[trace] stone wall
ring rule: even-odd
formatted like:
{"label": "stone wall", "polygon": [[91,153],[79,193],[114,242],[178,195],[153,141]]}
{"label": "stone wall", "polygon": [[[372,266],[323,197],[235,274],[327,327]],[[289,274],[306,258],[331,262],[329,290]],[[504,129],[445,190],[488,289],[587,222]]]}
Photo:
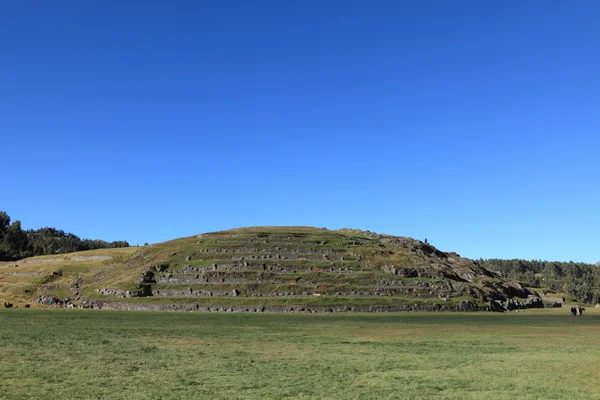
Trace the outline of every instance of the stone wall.
{"label": "stone wall", "polygon": [[109,260],[113,258],[112,256],[74,256],[70,258],[70,260],[75,261],[88,261],[105,260]]}
{"label": "stone wall", "polygon": [[541,296],[542,300],[545,302],[551,303],[564,304],[565,302],[565,298],[563,297],[555,297]]}
{"label": "stone wall", "polygon": [[287,313],[319,313],[362,312],[438,312],[442,311],[455,312],[490,311],[488,306],[480,307],[471,302],[465,301],[456,306],[433,304],[435,305],[422,305],[416,304],[410,305],[376,306],[346,306],[316,307],[300,305],[280,306],[207,306],[196,304],[149,304],[131,303],[107,301],[94,301],[87,304],[91,308],[114,310],[145,311],[168,311],[223,312],[264,312]]}
{"label": "stone wall", "polygon": [[41,276],[48,275],[47,273],[43,272],[10,272],[12,273],[7,273],[6,276],[18,277],[33,276]]}

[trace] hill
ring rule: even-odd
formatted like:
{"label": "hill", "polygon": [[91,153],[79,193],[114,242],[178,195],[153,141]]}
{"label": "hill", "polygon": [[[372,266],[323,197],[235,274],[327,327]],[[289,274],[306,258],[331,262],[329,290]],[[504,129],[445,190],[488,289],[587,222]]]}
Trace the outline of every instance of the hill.
{"label": "hill", "polygon": [[252,311],[373,311],[510,309],[528,301],[528,306],[543,306],[536,293],[518,283],[510,282],[483,267],[477,262],[452,253],[443,252],[428,244],[414,239],[351,229],[331,230],[306,227],[253,227],[203,234],[143,247],[115,248],[29,258],[10,263],[0,263],[0,300],[18,302],[47,302],[50,297],[64,298],[73,297],[81,305],[98,308],[156,310]]}

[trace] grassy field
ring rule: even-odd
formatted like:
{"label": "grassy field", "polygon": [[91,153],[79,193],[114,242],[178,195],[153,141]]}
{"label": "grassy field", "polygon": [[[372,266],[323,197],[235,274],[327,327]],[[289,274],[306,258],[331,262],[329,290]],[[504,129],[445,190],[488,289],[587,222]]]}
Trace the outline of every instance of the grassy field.
{"label": "grassy field", "polygon": [[495,313],[309,314],[181,313],[115,312],[96,310],[0,309],[0,399],[11,399],[341,399],[600,399],[600,372],[596,370],[600,352],[600,311],[592,310],[582,317],[571,317],[566,310],[530,310],[520,313]]}

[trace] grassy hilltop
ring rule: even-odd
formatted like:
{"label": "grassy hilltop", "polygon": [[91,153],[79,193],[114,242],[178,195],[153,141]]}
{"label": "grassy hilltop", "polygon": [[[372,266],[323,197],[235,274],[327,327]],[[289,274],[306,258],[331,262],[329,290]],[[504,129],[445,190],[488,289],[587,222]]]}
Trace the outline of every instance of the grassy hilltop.
{"label": "grassy hilltop", "polygon": [[446,253],[418,240],[351,229],[333,230],[305,227],[253,227],[204,234],[142,247],[115,248],[29,258],[13,262],[0,263],[0,300],[18,303],[30,303],[51,296],[61,298],[70,297],[108,307],[165,307],[169,305],[187,305],[189,309],[238,310],[255,311],[270,307],[292,310],[326,307],[369,307],[392,307],[407,304],[429,307],[454,307],[467,301],[481,306],[493,300],[525,298],[533,292],[516,283],[507,282],[478,263],[454,253]]}

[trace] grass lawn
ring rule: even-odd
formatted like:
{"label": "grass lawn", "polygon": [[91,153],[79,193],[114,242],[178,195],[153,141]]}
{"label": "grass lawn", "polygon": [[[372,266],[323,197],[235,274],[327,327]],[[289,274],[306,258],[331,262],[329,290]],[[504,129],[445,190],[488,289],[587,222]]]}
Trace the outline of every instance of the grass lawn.
{"label": "grass lawn", "polygon": [[388,314],[322,314],[170,313],[135,312],[92,310],[0,309],[0,399],[283,399],[600,399],[600,371],[596,370],[600,356],[600,310],[590,310],[582,317],[571,317],[568,310],[530,310],[520,313],[410,313]]}

